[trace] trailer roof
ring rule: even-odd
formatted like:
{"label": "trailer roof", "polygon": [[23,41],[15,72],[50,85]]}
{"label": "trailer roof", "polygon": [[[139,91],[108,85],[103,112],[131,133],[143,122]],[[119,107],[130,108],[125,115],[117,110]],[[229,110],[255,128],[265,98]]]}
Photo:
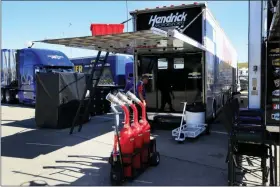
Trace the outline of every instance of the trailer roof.
{"label": "trailer roof", "polygon": [[196,3],[188,4],[175,5],[171,5],[168,7],[166,6],[153,8],[151,9],[148,8],[140,10],[131,11],[130,14],[131,15],[146,13],[164,11],[172,10],[177,9],[175,10],[179,9],[183,9],[197,7],[203,7],[207,6],[207,3],[206,2],[200,3],[194,2]]}
{"label": "trailer roof", "polygon": [[176,30],[163,31],[163,30],[155,28],[151,28],[150,30],[139,31],[135,32],[131,32],[109,35],[108,35],[77,37],[70,38],[52,39],[42,40],[33,42],[41,42],[45,43],[62,45],[70,47],[95,50],[102,51],[106,51],[115,53],[132,54],[136,52],[139,54],[164,53],[169,52],[191,52],[204,51],[206,50],[204,46],[187,36],[183,34]]}

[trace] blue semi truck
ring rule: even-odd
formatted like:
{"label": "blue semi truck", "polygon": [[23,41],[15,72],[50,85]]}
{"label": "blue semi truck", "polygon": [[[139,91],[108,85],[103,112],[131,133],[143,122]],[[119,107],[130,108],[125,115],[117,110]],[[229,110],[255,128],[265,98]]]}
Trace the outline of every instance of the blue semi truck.
{"label": "blue semi truck", "polygon": [[19,103],[28,104],[34,105],[36,100],[36,80],[35,76],[36,72],[74,72],[74,64],[70,61],[66,55],[59,51],[43,49],[29,48],[24,49],[15,50],[13,49],[2,49],[1,52],[1,103],[12,103],[18,101]]}
{"label": "blue semi truck", "polygon": [[[124,86],[125,86],[126,81],[126,77],[129,73],[133,73],[133,67],[127,69],[126,66],[128,64],[133,64],[133,57],[132,55],[112,54],[110,55],[109,55],[104,66],[103,74],[102,75],[99,84],[99,86],[105,85]],[[92,67],[96,61],[96,56],[92,56],[90,57],[86,57],[74,58],[70,59],[71,61],[74,65],[74,69],[76,72],[85,73],[90,73],[90,71]],[[97,63],[97,68],[102,66],[101,62]],[[99,59],[101,60],[104,58],[103,56]]]}

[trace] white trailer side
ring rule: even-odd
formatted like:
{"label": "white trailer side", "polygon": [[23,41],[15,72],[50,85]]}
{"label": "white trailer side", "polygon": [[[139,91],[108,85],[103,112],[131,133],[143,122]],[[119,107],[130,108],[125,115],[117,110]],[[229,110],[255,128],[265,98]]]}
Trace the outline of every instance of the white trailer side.
{"label": "white trailer side", "polygon": [[206,55],[205,68],[206,77],[207,97],[207,114],[211,113],[211,111],[218,110],[222,107],[227,97],[226,89],[227,91],[230,87],[234,91],[236,81],[237,71],[237,53],[230,41],[227,37],[225,33],[216,20],[210,10],[206,7],[204,15],[204,22],[205,34],[203,39],[205,48],[207,49]]}

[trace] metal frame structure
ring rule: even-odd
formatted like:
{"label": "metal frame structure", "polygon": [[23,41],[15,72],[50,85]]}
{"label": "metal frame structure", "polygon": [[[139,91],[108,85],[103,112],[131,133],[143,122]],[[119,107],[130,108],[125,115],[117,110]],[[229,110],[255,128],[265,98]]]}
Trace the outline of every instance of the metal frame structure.
{"label": "metal frame structure", "polygon": [[[249,185],[260,185],[265,186],[268,181],[270,186],[277,186],[277,176],[278,178],[277,169],[277,146],[274,141],[268,140],[270,135],[266,129],[263,119],[258,120],[258,115],[261,116],[260,112],[256,110],[252,110],[240,111],[237,99],[231,100],[223,107],[223,113],[221,117],[222,122],[227,130],[228,134],[228,152],[226,161],[228,164],[228,186]],[[254,176],[254,181],[246,179],[246,175]]]}

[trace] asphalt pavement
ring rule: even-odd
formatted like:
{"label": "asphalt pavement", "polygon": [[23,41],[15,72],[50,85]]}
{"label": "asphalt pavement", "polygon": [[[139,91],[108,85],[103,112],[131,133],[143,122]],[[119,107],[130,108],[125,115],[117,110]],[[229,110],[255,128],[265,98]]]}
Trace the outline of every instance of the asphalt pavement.
{"label": "asphalt pavement", "polygon": [[[69,129],[56,130],[46,129],[37,129],[34,118],[34,109],[17,106],[1,106],[2,117],[1,140],[1,175],[1,185],[76,185],[110,185],[109,175],[110,169],[108,162],[108,158],[112,149],[114,118],[113,116],[101,116],[93,117],[91,121],[83,126],[82,131],[69,135]],[[161,163],[156,167],[152,167],[148,169],[134,181],[126,183],[125,185],[139,186],[176,185],[201,185],[222,186],[227,185],[227,165],[225,162],[227,147],[227,137],[222,124],[216,123],[213,126],[213,132],[209,135],[204,135],[194,140],[186,140],[183,144],[179,144],[172,139],[170,131],[157,131],[153,134],[157,139],[157,148],[161,156]]]}

